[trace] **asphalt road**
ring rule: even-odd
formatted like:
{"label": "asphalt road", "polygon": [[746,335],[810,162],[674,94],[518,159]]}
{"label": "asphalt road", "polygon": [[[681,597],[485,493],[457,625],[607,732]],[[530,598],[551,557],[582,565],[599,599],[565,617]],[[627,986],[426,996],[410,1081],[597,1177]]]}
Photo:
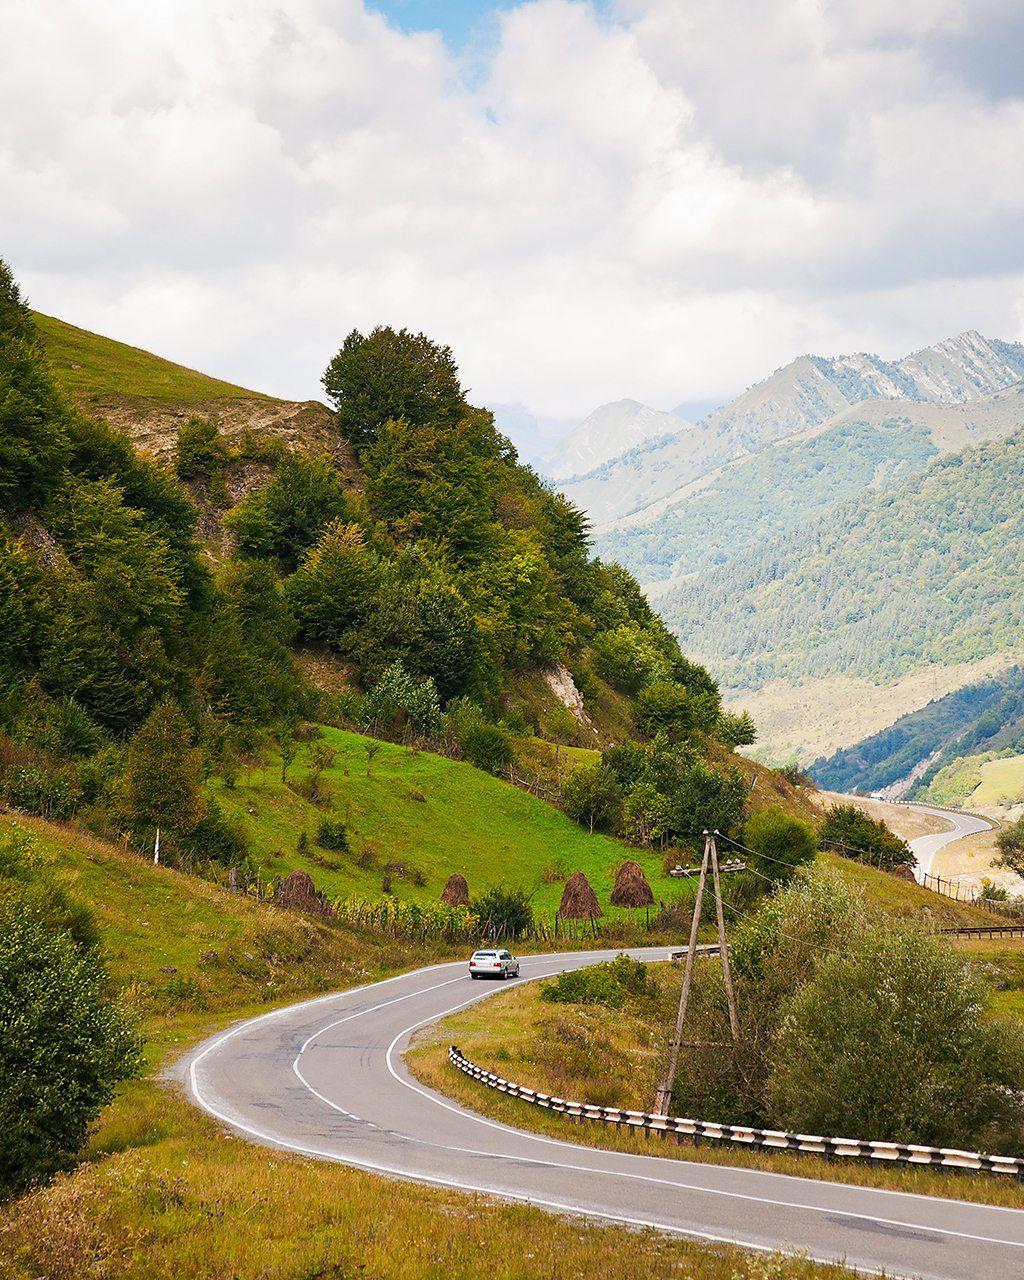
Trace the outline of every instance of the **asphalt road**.
{"label": "asphalt road", "polygon": [[965,836],[992,829],[997,824],[990,820],[973,815],[917,804],[903,806],[921,813],[931,814],[945,820],[949,825],[947,830],[914,838],[908,842],[917,860],[917,876],[919,880],[930,873],[934,857],[941,849]]}
{"label": "asphalt road", "polygon": [[[226,1125],[255,1141],[389,1175],[531,1203],[553,1210],[755,1248],[803,1250],[821,1261],[841,1258],[864,1271],[941,1280],[1019,1280],[1024,1274],[1024,1212],[842,1185],[770,1173],[599,1150],[513,1129],[469,1112],[411,1079],[401,1057],[414,1030],[502,988],[505,984],[471,982],[464,962],[431,967],[355,990],[304,1002],[244,1023],[203,1043],[180,1064],[180,1072],[194,1101]],[[528,980],[611,957],[610,951],[523,958],[522,977]],[[666,959],[665,948],[632,952],[648,960]]]}

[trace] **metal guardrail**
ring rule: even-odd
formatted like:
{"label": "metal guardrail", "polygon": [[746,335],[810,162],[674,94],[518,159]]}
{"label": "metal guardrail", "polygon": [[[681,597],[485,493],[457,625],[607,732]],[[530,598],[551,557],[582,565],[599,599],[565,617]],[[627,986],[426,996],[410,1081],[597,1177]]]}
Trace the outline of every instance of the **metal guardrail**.
{"label": "metal guardrail", "polygon": [[1024,937],[1024,923],[1016,925],[1002,926],[985,926],[954,928],[945,928],[938,931],[942,935],[946,936],[968,938],[979,938]]}
{"label": "metal guardrail", "polygon": [[489,1087],[554,1113],[565,1115],[578,1121],[593,1121],[652,1136],[688,1138],[697,1143],[703,1140],[762,1151],[788,1151],[837,1158],[867,1159],[877,1164],[900,1164],[937,1167],[949,1170],[982,1172],[1013,1177],[1020,1181],[1024,1175],[1024,1158],[995,1156],[953,1149],[938,1149],[920,1145],[877,1142],[799,1134],[703,1121],[573,1102],[518,1085],[483,1069],[465,1058],[456,1045],[449,1048],[449,1060],[458,1070]]}

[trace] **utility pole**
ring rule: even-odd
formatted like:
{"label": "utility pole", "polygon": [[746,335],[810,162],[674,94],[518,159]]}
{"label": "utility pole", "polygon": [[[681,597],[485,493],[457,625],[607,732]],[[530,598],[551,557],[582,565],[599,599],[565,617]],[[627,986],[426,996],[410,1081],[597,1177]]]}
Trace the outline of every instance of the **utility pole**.
{"label": "utility pole", "polygon": [[153,863],[158,866],[159,863],[160,841],[160,830],[157,826],[155,837]]}
{"label": "utility pole", "polygon": [[[717,831],[713,834],[705,831],[703,856],[695,901],[681,994],[666,1074],[658,1088],[654,1108],[656,1114],[667,1115],[678,1068],[679,1051],[685,1044],[682,1039],[691,987],[703,898],[709,865],[712,870],[720,953],[729,1009],[730,1026],[734,1045],[739,1042],[740,1032],[728,956],[716,841]],[[701,1042],[693,1042],[686,1047],[701,1047]],[[718,1047],[707,1043],[705,1047]]]}

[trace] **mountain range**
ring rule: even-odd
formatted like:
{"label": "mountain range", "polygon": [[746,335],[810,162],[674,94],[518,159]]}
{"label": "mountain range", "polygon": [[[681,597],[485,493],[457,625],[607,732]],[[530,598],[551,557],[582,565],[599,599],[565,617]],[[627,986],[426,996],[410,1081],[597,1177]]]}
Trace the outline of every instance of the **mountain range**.
{"label": "mountain range", "polygon": [[875,401],[904,404],[965,405],[991,395],[1024,378],[1024,345],[984,337],[973,329],[893,362],[868,354],[829,357],[802,355],[715,411],[694,427],[687,424],[670,434],[635,445],[630,438],[622,440],[625,451],[562,485],[569,497],[587,511],[598,529],[673,495],[683,496],[687,485],[722,464],[758,451],[770,444],[820,426],[858,406]]}
{"label": "mountain range", "polygon": [[693,430],[693,424],[684,420],[675,412],[661,412],[630,398],[603,405],[596,409],[572,432],[544,455],[540,462],[540,469],[546,474],[556,479],[581,476],[616,457],[651,440]]}

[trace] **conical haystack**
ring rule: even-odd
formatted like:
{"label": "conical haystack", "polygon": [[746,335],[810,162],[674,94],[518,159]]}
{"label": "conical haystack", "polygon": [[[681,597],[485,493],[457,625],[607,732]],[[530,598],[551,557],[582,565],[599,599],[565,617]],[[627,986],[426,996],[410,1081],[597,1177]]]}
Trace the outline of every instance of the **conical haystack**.
{"label": "conical haystack", "polygon": [[452,873],[448,878],[441,895],[440,901],[447,905],[469,907],[470,899],[467,881],[465,877],[459,873]]}
{"label": "conical haystack", "polygon": [[617,873],[614,886],[609,899],[613,905],[633,908],[651,906],[654,902],[654,895],[647,879],[641,867],[636,861],[628,860],[621,867]]}
{"label": "conical haystack", "polygon": [[275,892],[273,899],[274,905],[288,909],[319,915],[333,915],[331,908],[318,894],[314,882],[308,873],[298,869],[291,872],[282,882]]}
{"label": "conical haystack", "polygon": [[603,915],[596,895],[584,872],[577,871],[571,875],[566,883],[557,914],[559,918],[569,920],[593,920]]}

